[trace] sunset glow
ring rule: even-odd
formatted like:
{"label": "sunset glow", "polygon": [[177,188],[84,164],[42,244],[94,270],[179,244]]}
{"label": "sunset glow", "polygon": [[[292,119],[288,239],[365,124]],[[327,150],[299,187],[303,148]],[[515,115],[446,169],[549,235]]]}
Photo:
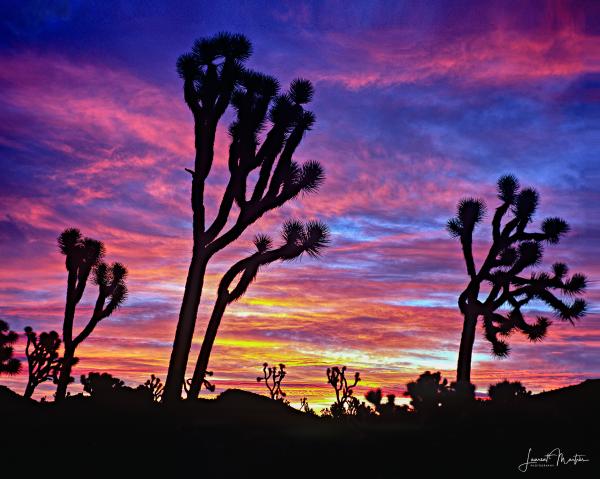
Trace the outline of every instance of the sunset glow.
{"label": "sunset glow", "polygon": [[[262,231],[277,238],[284,219],[321,219],[331,227],[332,242],[321,259],[304,258],[263,268],[245,296],[227,309],[211,358],[215,393],[201,392],[207,398],[233,387],[264,393],[264,386],[256,381],[263,362],[286,364],[285,391],[295,407],[304,396],[316,410],[329,406],[334,396],[324,374],[327,367],[341,364],[361,373],[359,395],[376,386],[401,396],[407,383],[428,369],[454,379],[462,321],[456,301],[467,280],[459,244],[444,229],[461,196],[485,197],[490,211],[496,206],[494,183],[500,175],[511,172],[541,193],[539,218],[562,215],[572,228],[560,245],[546,247],[548,262],[561,261],[589,277],[589,314],[574,326],[556,319],[544,341],[532,345],[518,333],[511,337],[511,357],[496,360],[478,328],[473,361],[473,382],[483,394],[490,384],[510,377],[536,392],[600,376],[600,193],[600,10],[597,3],[575,2],[515,2],[515,8],[500,8],[501,2],[460,2],[451,8],[437,2],[397,2],[394,7],[364,3],[350,11],[340,2],[315,2],[283,2],[268,11],[245,2],[234,19],[218,2],[168,10],[168,2],[150,2],[134,11],[121,4],[76,2],[43,11],[11,13],[3,19],[0,52],[0,163],[0,317],[20,334],[28,324],[38,331],[61,330],[67,272],[55,238],[64,228],[75,227],[106,244],[107,259],[128,265],[130,297],[121,310],[103,322],[78,350],[74,376],[104,370],[136,386],[152,374],[165,378],[191,251],[190,179],[184,168],[194,166],[193,121],[184,101],[174,62],[199,37],[226,30],[245,34],[255,46],[248,66],[277,77],[284,87],[300,76],[314,81],[316,123],[295,154],[298,161],[319,160],[326,170],[326,181],[317,194],[304,196],[263,217],[229,248],[214,257],[207,274],[189,367],[190,376],[222,273],[252,249],[251,238]],[[234,116],[229,110],[221,122],[206,198],[209,217],[213,217],[227,180],[228,125]],[[77,312],[76,331],[89,316],[94,301],[91,286]],[[480,262],[489,238],[489,216],[479,232],[474,259]],[[24,373],[1,381],[21,394],[27,380]],[[39,386],[35,397],[53,394],[51,383]],[[15,345],[19,357],[23,359],[24,338]]]}

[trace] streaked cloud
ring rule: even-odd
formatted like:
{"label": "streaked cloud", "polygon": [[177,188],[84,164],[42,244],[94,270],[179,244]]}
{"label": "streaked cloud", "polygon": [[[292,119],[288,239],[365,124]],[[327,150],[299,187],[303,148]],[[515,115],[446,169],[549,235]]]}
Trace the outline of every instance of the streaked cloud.
{"label": "streaked cloud", "polygon": [[[251,250],[250,239],[257,232],[277,233],[285,217],[322,218],[332,227],[333,243],[322,259],[272,265],[262,270],[246,296],[228,309],[212,358],[217,393],[230,386],[261,391],[255,380],[263,361],[288,365],[288,390],[293,403],[306,395],[311,403],[323,408],[332,397],[325,380],[325,368],[338,363],[362,372],[361,394],[370,386],[401,394],[406,383],[425,370],[440,370],[452,378],[462,322],[454,304],[466,280],[458,244],[445,234],[444,225],[460,196],[481,195],[493,208],[495,179],[510,170],[542,192],[541,215],[563,215],[571,221],[573,231],[562,245],[546,249],[548,262],[560,260],[590,276],[591,313],[575,327],[556,321],[544,343],[529,345],[523,338],[511,337],[512,355],[506,360],[491,359],[487,343],[478,340],[474,360],[474,381],[481,390],[506,377],[520,380],[534,390],[550,389],[600,374],[600,365],[593,354],[600,344],[599,275],[600,234],[598,144],[600,108],[598,59],[600,31],[590,18],[595,4],[548,2],[544,9],[522,1],[509,10],[502,2],[460,2],[454,10],[440,4],[371,4],[340,10],[340,2],[289,3],[277,5],[265,16],[249,3],[239,7],[249,20],[244,29],[256,46],[251,66],[275,75],[285,83],[299,75],[316,81],[316,125],[297,152],[298,160],[316,159],[324,163],[328,179],[319,195],[303,197],[262,218],[230,249],[216,256],[208,272],[192,358],[197,353],[219,278],[229,264]],[[151,374],[165,375],[191,247],[188,173],[193,157],[192,125],[173,66],[176,56],[190,46],[194,36],[239,27],[223,7],[205,5],[211,14],[194,23],[196,10],[190,4],[187,16],[164,5],[138,12],[139,19],[124,36],[124,13],[105,11],[106,6],[74,5],[66,11],[48,11],[27,22],[18,15],[7,16],[0,53],[0,165],[0,315],[18,331],[28,324],[39,330],[60,329],[66,277],[54,240],[63,228],[73,226],[106,243],[109,258],[129,266],[131,298],[122,310],[102,323],[81,349],[75,375],[95,370],[109,371],[135,385]],[[216,159],[207,196],[208,213],[213,215],[227,178],[227,133],[224,127],[217,136]],[[91,286],[76,319],[80,328],[94,300]],[[482,257],[488,231],[482,228],[475,257]],[[22,390],[24,377],[2,378],[2,382]],[[103,25],[92,20],[101,14],[113,20]]]}

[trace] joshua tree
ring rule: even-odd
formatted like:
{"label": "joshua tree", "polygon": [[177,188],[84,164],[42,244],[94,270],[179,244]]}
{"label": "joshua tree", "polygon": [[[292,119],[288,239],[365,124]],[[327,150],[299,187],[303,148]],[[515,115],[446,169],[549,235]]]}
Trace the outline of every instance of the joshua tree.
{"label": "joshua tree", "polygon": [[[251,44],[244,36],[222,33],[213,37],[196,40],[191,52],[178,58],[177,69],[183,81],[184,98],[194,118],[195,148],[195,165],[193,170],[187,169],[192,179],[191,196],[193,240],[192,256],[189,268],[165,386],[164,401],[176,400],[180,398],[207,265],[212,256],[236,240],[247,228],[267,212],[279,207],[301,193],[314,192],[324,180],[323,170],[319,163],[310,161],[301,166],[293,161],[293,156],[306,131],[310,130],[315,120],[314,115],[303,107],[313,96],[313,85],[307,80],[293,80],[288,92],[279,95],[279,85],[276,79],[244,68],[243,63],[251,54]],[[236,120],[228,127],[231,139],[228,159],[229,179],[213,222],[207,224],[204,200],[205,185],[213,163],[215,135],[218,123],[230,102],[236,113]],[[249,174],[255,170],[259,171],[253,189],[248,183]]]}
{"label": "joshua tree", "polygon": [[493,403],[502,404],[509,404],[515,401],[523,399],[531,396],[531,391],[528,391],[519,381],[513,382],[509,382],[507,379],[494,385],[489,385],[488,394]]}
{"label": "joshua tree", "polygon": [[17,375],[21,370],[21,362],[17,359],[12,357],[14,352],[13,344],[18,340],[18,335],[14,331],[10,331],[8,324],[4,321],[0,319],[0,375],[4,374],[9,375]]}
{"label": "joshua tree", "polygon": [[336,401],[331,408],[331,412],[334,417],[340,416],[346,414],[353,414],[359,406],[359,400],[355,397],[353,397],[353,388],[357,386],[358,382],[361,380],[359,371],[354,373],[354,382],[350,384],[345,376],[346,366],[336,367],[326,369],[328,383],[334,388],[336,396]]}
{"label": "joshua tree", "polygon": [[151,373],[151,376],[141,387],[148,389],[152,394],[153,400],[156,402],[160,402],[162,397],[164,387],[161,381],[158,377]]}
{"label": "joshua tree", "polygon": [[279,364],[279,369],[277,366],[269,367],[266,361],[263,365],[263,377],[257,377],[257,382],[263,381],[268,389],[271,399],[278,400],[282,400],[286,397],[286,393],[281,388],[281,384],[286,375],[285,366],[284,364]]}
{"label": "joshua tree", "polygon": [[[538,208],[539,194],[532,188],[520,189],[518,180],[511,174],[500,178],[497,184],[498,194],[501,204],[496,208],[492,221],[492,243],[481,267],[477,270],[473,255],[473,232],[485,215],[486,207],[482,200],[473,198],[462,199],[458,204],[456,217],[448,221],[447,228],[452,236],[460,239],[469,282],[457,301],[464,319],[457,368],[457,382],[470,384],[471,360],[477,321],[482,316],[485,337],[492,345],[492,353],[500,358],[509,355],[509,345],[500,337],[506,337],[515,330],[521,331],[532,341],[540,341],[545,335],[550,322],[546,317],[538,316],[535,322],[530,323],[525,320],[522,310],[531,300],[540,300],[552,309],[559,319],[572,322],[585,314],[586,304],[582,298],[571,300],[567,299],[584,292],[587,280],[580,273],[567,278],[568,267],[562,263],[554,263],[551,273],[531,273],[528,278],[523,272],[528,268],[538,265],[542,259],[544,243],[557,244],[570,227],[564,219],[553,217],[544,219],[538,232],[525,231]],[[483,283],[489,284],[489,292],[484,298],[480,298]],[[504,304],[510,309],[508,313],[497,312]]]}
{"label": "joshua tree", "polygon": [[[74,357],[76,349],[93,331],[99,322],[109,316],[125,301],[127,294],[126,280],[127,270],[121,263],[113,263],[109,265],[101,261],[104,254],[104,246],[101,242],[88,238],[83,238],[79,230],[75,229],[67,229],[58,238],[58,243],[61,253],[66,256],[66,268],[68,272],[66,303],[63,330],[64,353],[61,364],[56,395],[56,401],[62,400],[65,396],[68,384],[72,382],[71,371],[74,364]],[[94,273],[94,282],[98,287],[98,294],[91,318],[86,325],[77,336],[73,337],[73,326],[76,307],[83,295],[90,273]]]}
{"label": "joshua tree", "polygon": [[56,331],[47,332],[43,332],[38,336],[29,326],[24,329],[27,338],[26,353],[28,364],[29,379],[25,390],[24,397],[31,397],[36,387],[40,384],[48,380],[57,381],[61,363],[58,350],[61,343],[60,337]]}
{"label": "joshua tree", "polygon": [[[298,221],[290,220],[284,224],[282,232],[283,244],[277,248],[272,248],[272,239],[265,235],[259,235],[254,238],[254,244],[257,251],[246,258],[239,261],[233,265],[223,277],[219,285],[217,298],[205,335],[196,365],[190,390],[187,397],[193,399],[197,398],[205,377],[210,356],[220,323],[227,306],[241,297],[255,278],[260,267],[276,261],[292,260],[305,253],[313,257],[318,257],[323,249],[329,243],[328,228],[323,223],[316,221],[309,222],[305,225]],[[237,285],[230,291],[233,281],[239,277]]]}

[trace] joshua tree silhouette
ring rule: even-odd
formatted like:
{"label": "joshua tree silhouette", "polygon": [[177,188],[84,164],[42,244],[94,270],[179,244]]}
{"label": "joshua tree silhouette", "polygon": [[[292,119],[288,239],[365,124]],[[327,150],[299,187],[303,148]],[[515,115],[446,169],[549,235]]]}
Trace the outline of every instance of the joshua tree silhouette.
{"label": "joshua tree silhouette", "polygon": [[[583,274],[575,274],[567,279],[568,268],[564,263],[555,263],[552,267],[552,273],[531,273],[529,277],[523,274],[524,269],[538,265],[542,259],[544,243],[557,244],[570,227],[565,220],[555,217],[543,219],[540,232],[529,232],[525,230],[533,218],[539,203],[539,194],[532,188],[521,189],[518,180],[511,174],[500,178],[497,184],[498,194],[501,204],[496,208],[492,221],[492,244],[479,270],[477,270],[473,256],[473,233],[476,225],[482,221],[486,210],[485,203],[481,199],[465,198],[458,203],[456,216],[448,221],[447,228],[450,234],[460,240],[469,280],[467,287],[461,294],[458,301],[459,308],[464,317],[457,369],[457,383],[470,383],[471,362],[477,319],[482,316],[485,337],[492,345],[492,353],[500,358],[509,355],[509,345],[497,336],[505,337],[515,330],[522,331],[532,342],[543,339],[551,322],[540,315],[534,323],[529,323],[524,319],[522,308],[534,299],[541,300],[553,310],[559,319],[572,322],[582,317],[586,310],[586,302],[580,298],[570,300],[564,297],[579,295],[585,290],[587,281]],[[482,283],[489,283],[490,290],[485,299],[479,300]],[[506,304],[511,310],[505,315],[496,311]],[[556,296],[556,292],[563,295],[562,299]]]}
{"label": "joshua tree silhouette", "polygon": [[0,375],[4,374],[9,375],[17,375],[21,370],[21,362],[17,359],[12,357],[14,352],[13,344],[18,340],[18,334],[13,331],[10,331],[8,324],[4,321],[0,319]]}
{"label": "joshua tree silhouette", "polygon": [[40,384],[48,380],[57,381],[61,363],[58,350],[61,343],[60,337],[56,331],[47,332],[43,332],[38,336],[29,325],[24,330],[27,338],[26,353],[28,364],[29,379],[24,393],[24,397],[31,397],[36,387]]}
{"label": "joshua tree silhouette", "polygon": [[160,378],[151,373],[151,377],[141,386],[147,389],[152,393],[153,401],[155,402],[159,402],[161,401],[164,388],[163,384]]}
{"label": "joshua tree silhouette", "polygon": [[[213,37],[200,39],[195,42],[191,52],[183,55],[178,59],[177,70],[183,81],[184,98],[194,118],[195,145],[196,152],[194,170],[186,169],[192,176],[191,203],[193,215],[193,248],[165,386],[164,398],[166,402],[180,398],[207,265],[212,256],[237,239],[245,229],[267,212],[279,207],[302,192],[309,193],[317,190],[325,177],[320,163],[310,161],[301,166],[293,161],[293,156],[306,131],[310,130],[315,120],[314,115],[303,107],[313,97],[313,86],[308,80],[293,80],[288,93],[280,94],[277,79],[245,69],[242,64],[251,55],[251,45],[245,36],[222,33]],[[228,127],[231,139],[228,162],[229,179],[215,219],[207,226],[204,201],[204,189],[213,161],[215,136],[218,122],[231,102],[238,118]],[[248,181],[249,173],[258,169],[258,177],[250,195]],[[270,124],[261,144],[258,135]],[[234,203],[237,207],[237,214],[232,215]]]}
{"label": "joshua tree silhouette", "polygon": [[335,417],[342,416],[346,414],[353,414],[359,406],[359,399],[353,396],[353,389],[361,380],[359,371],[354,373],[354,382],[350,385],[345,375],[347,369],[346,366],[338,367],[336,366],[332,368],[327,368],[326,372],[328,383],[334,388],[336,396],[336,401],[331,407],[331,414]]}
{"label": "joshua tree silhouette", "polygon": [[[56,396],[57,402],[65,398],[68,384],[72,382],[71,371],[74,364],[74,356],[76,349],[93,331],[99,322],[112,314],[125,300],[127,296],[126,278],[128,270],[120,263],[113,263],[109,265],[101,261],[104,254],[104,246],[101,242],[88,238],[83,238],[79,230],[75,229],[67,229],[58,238],[58,243],[61,253],[66,256],[66,268],[68,272],[66,303],[63,330],[64,353],[59,374]],[[86,325],[77,336],[73,337],[73,326],[76,307],[83,295],[88,278],[93,271],[94,277],[94,282],[98,287],[98,294],[91,318]]]}
{"label": "joshua tree silhouette", "polygon": [[268,389],[271,399],[278,400],[282,400],[286,397],[286,393],[281,388],[281,384],[286,375],[285,366],[284,364],[279,364],[279,367],[275,366],[271,367],[270,368],[266,362],[263,365],[263,376],[257,377],[257,382],[263,381]]}
{"label": "joshua tree silhouette", "polygon": [[[300,221],[290,220],[283,225],[282,236],[283,244],[277,248],[272,248],[273,243],[270,237],[260,234],[253,239],[257,252],[239,261],[232,266],[223,277],[219,285],[218,294],[197,361],[190,389],[188,393],[188,400],[197,398],[205,377],[212,349],[222,317],[228,305],[242,297],[245,293],[251,282],[255,279],[260,267],[276,261],[292,260],[305,253],[313,257],[318,257],[329,242],[329,235],[327,226],[319,221],[312,221],[304,225]],[[236,277],[240,277],[236,286],[230,291],[231,286]]]}

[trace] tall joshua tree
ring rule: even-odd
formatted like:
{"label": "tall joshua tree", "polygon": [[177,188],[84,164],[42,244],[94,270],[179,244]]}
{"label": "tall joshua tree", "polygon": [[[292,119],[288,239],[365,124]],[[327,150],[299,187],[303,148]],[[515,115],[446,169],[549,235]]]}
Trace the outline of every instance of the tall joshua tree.
{"label": "tall joshua tree", "polygon": [[[222,33],[213,37],[200,39],[195,42],[191,51],[178,59],[177,70],[183,81],[184,99],[194,118],[195,148],[194,170],[186,169],[192,177],[191,194],[193,237],[192,257],[189,268],[165,386],[164,398],[166,402],[180,398],[207,265],[212,256],[237,239],[245,229],[267,212],[281,206],[301,193],[316,191],[324,177],[322,167],[316,161],[309,161],[301,166],[293,161],[293,156],[306,131],[310,130],[315,120],[314,115],[303,107],[312,100],[313,88],[309,81],[300,79],[293,81],[288,92],[281,94],[279,84],[275,78],[245,69],[243,63],[251,55],[251,44],[244,36]],[[220,119],[231,103],[235,111],[237,119],[228,127],[231,140],[228,156],[229,179],[215,217],[211,223],[206,222],[204,190],[213,163],[215,134]],[[253,170],[259,170],[252,191],[247,179]]]}
{"label": "tall joshua tree", "polygon": [[56,331],[47,332],[43,332],[38,336],[29,325],[25,329],[25,333],[27,338],[26,353],[28,364],[29,379],[24,393],[24,397],[31,397],[36,387],[43,382],[50,380],[57,381],[61,363],[60,357],[58,352],[61,342],[59,335]]}
{"label": "tall joshua tree", "polygon": [[[477,321],[481,316],[485,338],[492,344],[492,353],[499,357],[506,357],[510,350],[505,338],[517,329],[533,341],[543,340],[551,321],[546,317],[538,316],[534,322],[526,322],[522,309],[533,300],[540,300],[550,308],[560,320],[572,322],[585,314],[586,303],[582,298],[572,298],[584,292],[587,281],[584,275],[576,274],[567,278],[568,268],[564,263],[555,263],[550,273],[538,272],[525,273],[526,269],[539,265],[542,258],[544,244],[556,244],[569,229],[568,222],[555,216],[542,220],[540,231],[531,232],[526,229],[532,221],[539,202],[539,194],[532,188],[521,189],[517,178],[510,174],[500,178],[497,184],[498,197],[501,202],[495,211],[492,221],[492,243],[482,265],[477,269],[473,255],[473,235],[475,228],[483,219],[487,207],[481,199],[465,198],[458,203],[456,216],[448,221],[447,228],[450,234],[460,240],[469,280],[467,287],[461,294],[458,301],[459,308],[464,318],[457,368],[457,383],[470,383],[471,360]],[[483,283],[489,284],[489,291],[480,298]],[[508,307],[508,312],[498,311],[503,306]]]}
{"label": "tall joshua tree", "polygon": [[10,331],[9,325],[4,321],[0,319],[0,375],[4,374],[9,375],[14,375],[19,373],[21,369],[21,363],[17,358],[13,358],[14,349],[12,345],[18,340],[18,334],[13,331]]}
{"label": "tall joshua tree", "polygon": [[[76,361],[75,356],[76,349],[93,331],[99,322],[109,316],[125,301],[127,294],[126,280],[127,270],[121,263],[113,263],[109,265],[102,261],[105,249],[103,244],[99,241],[83,237],[78,229],[67,229],[58,238],[59,249],[66,258],[66,268],[68,272],[66,302],[63,329],[64,354],[61,362],[56,395],[56,401],[62,400],[66,396],[67,385],[73,381],[71,370]],[[75,311],[83,295],[90,274],[93,274],[93,282],[98,288],[96,302],[90,319],[81,332],[74,337],[73,331]]]}
{"label": "tall joshua tree", "polygon": [[[287,261],[295,259],[305,253],[313,257],[318,257],[323,249],[329,242],[329,235],[327,226],[319,221],[311,221],[305,225],[298,221],[290,220],[284,224],[282,232],[282,245],[277,248],[272,247],[272,239],[265,235],[259,235],[254,238],[256,252],[234,264],[223,277],[218,288],[218,296],[211,315],[195,368],[190,389],[188,393],[188,400],[197,398],[204,381],[212,348],[224,313],[228,305],[242,297],[251,283],[255,279],[260,267],[276,261]],[[230,290],[235,278],[239,278],[234,288]]]}

